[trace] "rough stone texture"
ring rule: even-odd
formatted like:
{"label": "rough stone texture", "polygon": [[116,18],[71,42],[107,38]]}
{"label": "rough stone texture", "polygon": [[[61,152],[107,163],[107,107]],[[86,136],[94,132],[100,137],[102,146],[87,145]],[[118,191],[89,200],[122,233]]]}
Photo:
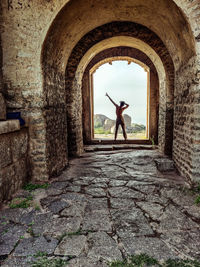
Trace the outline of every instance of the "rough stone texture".
{"label": "rough stone texture", "polygon": [[[12,132],[0,135],[0,155],[1,153],[0,162],[0,202],[4,200],[10,199],[13,194],[19,189],[20,189],[27,179],[29,174],[28,148],[28,133],[26,128],[16,132]],[[18,127],[20,122],[17,122]]]}
{"label": "rough stone texture", "polygon": [[105,131],[110,131],[111,129],[115,124],[115,120],[107,119],[106,119],[103,126]]}
{"label": "rough stone texture", "polygon": [[[175,97],[174,134],[173,157],[175,161],[177,167],[181,174],[185,176],[189,179],[196,181],[200,181],[200,170],[199,166],[200,152],[200,112],[199,108],[200,104],[200,93],[198,88],[200,81],[200,68],[198,63],[197,65],[194,57],[189,62],[176,73],[176,80],[177,88],[175,92]],[[186,74],[189,75],[189,80],[184,78]]]}
{"label": "rough stone texture", "polygon": [[0,134],[2,134],[16,131],[20,130],[20,125],[19,120],[9,120],[5,121],[0,121]]}
{"label": "rough stone texture", "polygon": [[65,255],[78,256],[84,251],[86,246],[86,242],[87,238],[86,237],[82,235],[77,235],[79,236],[73,235],[75,236],[68,236],[64,238],[58,246],[55,251],[55,255]]}
{"label": "rough stone texture", "polygon": [[[51,187],[61,191],[56,195],[48,195],[49,189],[46,189],[46,194],[40,199],[41,211],[35,211],[33,207],[26,209],[14,209],[4,208],[0,213],[0,253],[3,257],[0,264],[5,267],[22,266],[31,266],[28,261],[37,260],[33,255],[39,252],[46,252],[51,257],[61,259],[66,258],[70,266],[77,267],[84,266],[108,266],[108,261],[121,260],[129,255],[134,255],[145,253],[161,261],[170,258],[192,258],[200,261],[199,247],[200,243],[199,222],[200,206],[194,204],[196,194],[185,189],[188,183],[174,171],[162,173],[157,170],[154,160],[163,159],[162,155],[156,150],[149,151],[145,150],[135,151],[122,150],[120,151],[102,151],[84,154],[81,158],[76,158],[70,161],[70,167],[61,175],[51,182]],[[98,195],[92,195],[90,189],[103,189],[105,194],[97,190]],[[42,193],[37,189],[33,194],[33,202]],[[18,195],[24,195],[25,191],[20,191]],[[77,185],[82,189],[77,193]],[[65,207],[66,202],[69,206]]]}
{"label": "rough stone texture", "polygon": [[4,97],[3,96],[1,92],[0,94],[0,120],[5,120],[6,118],[6,105]]}
{"label": "rough stone texture", "polygon": [[57,246],[58,240],[48,237],[44,238],[43,236],[36,238],[30,237],[32,238],[26,238],[22,240],[21,241],[18,246],[17,246],[13,255],[16,256],[25,256],[34,255],[38,253],[39,252],[44,252],[48,254],[52,254]]}
{"label": "rough stone texture", "polygon": [[164,158],[162,159],[156,159],[156,161],[155,162],[157,167],[159,171],[163,172],[168,171],[174,171],[174,164],[173,160],[166,158],[166,159]]}

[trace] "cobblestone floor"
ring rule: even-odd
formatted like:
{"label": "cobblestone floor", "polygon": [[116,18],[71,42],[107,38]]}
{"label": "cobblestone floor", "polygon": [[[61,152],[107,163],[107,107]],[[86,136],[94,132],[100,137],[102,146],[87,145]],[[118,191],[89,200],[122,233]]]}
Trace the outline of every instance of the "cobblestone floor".
{"label": "cobblestone floor", "polygon": [[37,261],[37,256],[46,253],[48,259],[63,259],[68,260],[68,266],[75,267],[82,266],[86,267],[101,266],[108,266],[108,262],[124,259],[127,255],[145,253],[158,259],[181,258],[200,259],[200,207],[194,204],[195,195],[185,188],[186,184],[182,178],[173,171],[164,173],[157,170],[156,161],[162,157],[156,150],[122,150],[118,151],[109,151],[90,153],[86,153],[80,158],[72,159],[69,167],[62,175],[51,181],[50,186],[46,189],[38,189],[32,192],[24,191],[18,192],[17,197],[33,196],[33,207],[12,209],[4,208],[0,213],[0,254],[2,266],[31,266],[32,262]]}

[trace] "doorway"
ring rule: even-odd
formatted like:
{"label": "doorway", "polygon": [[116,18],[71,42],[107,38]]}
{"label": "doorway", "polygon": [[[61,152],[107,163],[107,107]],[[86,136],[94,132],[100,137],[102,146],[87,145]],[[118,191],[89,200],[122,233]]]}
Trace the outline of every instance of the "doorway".
{"label": "doorway", "polygon": [[[149,68],[144,64],[135,60],[128,58],[124,58],[122,59],[109,59],[105,60],[96,66],[96,68],[91,70],[91,87],[92,105],[93,123],[92,127],[94,140],[114,140],[115,122],[116,117],[115,112],[115,107],[105,95],[107,92],[118,106],[120,101],[124,101],[130,105],[124,112],[123,115],[125,121],[127,136],[128,140],[149,140]],[[121,127],[119,127],[117,140],[123,140],[123,136]]]}

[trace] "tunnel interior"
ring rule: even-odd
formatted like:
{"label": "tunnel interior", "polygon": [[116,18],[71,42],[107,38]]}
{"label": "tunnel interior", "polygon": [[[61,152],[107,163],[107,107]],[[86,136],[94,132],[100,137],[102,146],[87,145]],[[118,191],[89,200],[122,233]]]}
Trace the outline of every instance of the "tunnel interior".
{"label": "tunnel interior", "polygon": [[[41,54],[42,83],[44,104],[41,110],[43,115],[45,131],[45,155],[47,176],[55,175],[61,172],[67,165],[69,156],[80,156],[83,151],[85,144],[91,141],[91,111],[90,92],[90,71],[95,65],[109,57],[129,56],[134,60],[138,60],[150,68],[150,137],[154,137],[159,148],[164,154],[172,156],[181,172],[188,177],[194,174],[192,145],[195,141],[188,138],[188,133],[192,131],[191,121],[194,116],[195,110],[191,111],[190,116],[186,116],[189,97],[193,93],[194,83],[190,86],[191,90],[185,95],[188,86],[186,82],[181,82],[185,77],[187,70],[195,59],[196,49],[194,36],[190,24],[180,7],[172,0],[161,0],[158,7],[155,1],[119,1],[116,5],[116,1],[96,1],[92,4],[90,0],[79,1],[68,1],[56,15],[48,30],[43,42]],[[186,164],[181,164],[179,155],[186,150],[190,156],[186,163],[184,155],[181,159]],[[182,132],[180,121],[184,123],[184,132]],[[183,136],[187,139],[186,144],[182,142]],[[191,84],[194,79],[190,77]]]}

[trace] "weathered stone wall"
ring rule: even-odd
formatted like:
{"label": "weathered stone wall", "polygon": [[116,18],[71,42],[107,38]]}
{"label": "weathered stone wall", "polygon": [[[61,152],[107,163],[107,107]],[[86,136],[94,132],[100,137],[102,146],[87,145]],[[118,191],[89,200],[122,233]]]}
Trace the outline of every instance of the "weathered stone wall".
{"label": "weathered stone wall", "polygon": [[192,180],[196,180],[200,181],[200,114],[200,65],[196,58],[192,58],[189,62],[176,72],[176,87],[174,105],[175,106],[174,113],[174,136],[173,157],[178,168],[181,174]]}
{"label": "weathered stone wall", "polygon": [[8,133],[0,134],[0,192],[0,203],[5,200],[10,199],[15,192],[22,187],[22,186],[27,180],[29,176],[29,172],[28,149],[28,130],[29,129],[25,128],[18,131]]}

